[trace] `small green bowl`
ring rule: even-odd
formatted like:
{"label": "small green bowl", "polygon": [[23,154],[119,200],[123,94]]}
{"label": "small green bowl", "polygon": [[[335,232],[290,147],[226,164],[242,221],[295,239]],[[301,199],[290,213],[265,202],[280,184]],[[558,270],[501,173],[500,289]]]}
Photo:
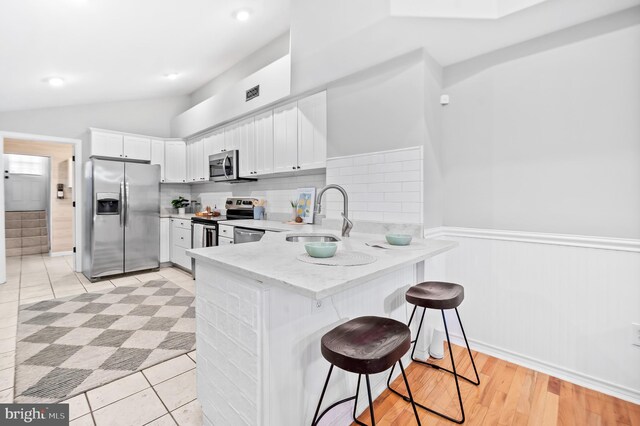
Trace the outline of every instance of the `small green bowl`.
{"label": "small green bowl", "polygon": [[411,243],[412,237],[411,235],[405,234],[386,234],[385,237],[387,241],[390,245],[403,246],[409,245]]}
{"label": "small green bowl", "polygon": [[313,242],[305,244],[305,249],[309,256],[316,258],[329,258],[334,256],[337,250],[337,244],[330,242]]}

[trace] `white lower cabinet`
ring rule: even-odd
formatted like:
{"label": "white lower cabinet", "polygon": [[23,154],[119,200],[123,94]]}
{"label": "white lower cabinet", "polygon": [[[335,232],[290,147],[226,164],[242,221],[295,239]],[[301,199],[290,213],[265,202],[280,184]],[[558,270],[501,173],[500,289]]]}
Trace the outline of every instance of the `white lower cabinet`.
{"label": "white lower cabinet", "polygon": [[171,245],[170,256],[171,262],[188,270],[191,270],[191,258],[185,254],[187,250],[191,248],[191,227],[190,221],[179,219],[171,219]]}
{"label": "white lower cabinet", "polygon": [[161,264],[162,263],[170,262],[170,240],[171,224],[169,218],[160,218],[160,256],[159,260]]}
{"label": "white lower cabinet", "polygon": [[219,235],[218,240],[218,245],[221,246],[225,245],[234,244],[234,240],[233,238],[221,237]]}

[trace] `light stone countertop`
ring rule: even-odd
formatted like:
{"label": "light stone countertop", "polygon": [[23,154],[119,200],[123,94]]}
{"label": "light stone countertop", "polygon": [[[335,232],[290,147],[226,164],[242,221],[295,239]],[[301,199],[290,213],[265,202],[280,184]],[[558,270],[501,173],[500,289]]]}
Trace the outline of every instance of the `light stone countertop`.
{"label": "light stone countertop", "polygon": [[186,214],[182,215],[175,213],[161,213],[159,218],[172,218],[181,219],[192,220],[190,219],[196,215],[194,214]]}
{"label": "light stone countertop", "polygon": [[415,264],[457,247],[458,243],[450,241],[438,240],[413,239],[417,244],[411,248],[385,249],[371,247],[364,244],[373,241],[384,241],[384,235],[354,233],[338,242],[338,250],[349,250],[370,254],[378,259],[372,264],[357,266],[330,266],[309,264],[295,259],[299,255],[305,253],[304,243],[286,242],[285,237],[290,234],[299,233],[326,233],[340,237],[340,232],[315,225],[298,226],[266,221],[243,221],[237,220],[230,224],[258,229],[281,231],[277,233],[266,233],[259,242],[187,250],[186,253],[197,261],[207,263],[269,285],[276,285],[314,299],[322,299],[367,282],[375,278],[406,266]]}
{"label": "light stone countertop", "polygon": [[280,221],[262,220],[251,220],[248,219],[244,220],[234,220],[220,221],[219,224],[261,230],[277,232],[315,232],[314,229],[318,229],[318,226],[309,224],[297,225],[285,223]]}

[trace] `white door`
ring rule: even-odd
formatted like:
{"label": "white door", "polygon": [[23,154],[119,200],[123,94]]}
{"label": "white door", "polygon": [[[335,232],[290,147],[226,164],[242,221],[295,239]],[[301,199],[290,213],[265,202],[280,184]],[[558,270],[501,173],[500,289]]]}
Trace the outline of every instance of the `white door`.
{"label": "white door", "polygon": [[241,121],[238,128],[239,138],[239,176],[244,177],[249,177],[253,175],[255,171],[255,156],[254,152],[255,148],[255,137],[254,118],[253,117]]}
{"label": "white door", "polygon": [[273,121],[273,111],[268,111],[254,117],[255,137],[255,147],[254,151],[255,159],[255,175],[262,175],[272,173],[274,172],[274,144]]}
{"label": "white door", "polygon": [[229,125],[224,128],[224,150],[227,151],[239,149],[240,145],[240,123],[236,122]]}
{"label": "white door", "polygon": [[194,182],[199,182],[204,181],[204,163],[203,159],[204,155],[204,143],[203,139],[200,139],[189,142],[187,146],[188,168],[189,181]]}
{"label": "white door", "polygon": [[184,141],[165,141],[165,178],[166,182],[186,182],[186,146]]}
{"label": "white door", "polygon": [[298,168],[303,169],[313,169],[326,167],[327,127],[326,92],[324,91],[298,101]]}
{"label": "white door", "polygon": [[149,138],[145,138],[134,136],[125,135],[123,141],[123,149],[124,157],[128,159],[141,160],[145,161],[149,161],[151,156],[150,151],[151,141]]}
{"label": "white door", "polygon": [[49,167],[49,158],[36,156],[8,154],[4,154],[5,180],[5,211],[44,211],[48,209]]}
{"label": "white door", "polygon": [[295,102],[277,108],[273,111],[274,155],[274,172],[284,172],[296,170],[298,165],[297,160],[298,139],[297,112],[297,103]]}
{"label": "white door", "polygon": [[123,158],[123,136],[120,134],[101,132],[94,132],[91,133],[91,150],[90,157]]}
{"label": "white door", "polygon": [[165,182],[165,170],[164,172],[165,164],[165,145],[164,141],[160,140],[151,140],[151,156],[150,163],[156,165],[160,165],[161,175],[161,182]]}

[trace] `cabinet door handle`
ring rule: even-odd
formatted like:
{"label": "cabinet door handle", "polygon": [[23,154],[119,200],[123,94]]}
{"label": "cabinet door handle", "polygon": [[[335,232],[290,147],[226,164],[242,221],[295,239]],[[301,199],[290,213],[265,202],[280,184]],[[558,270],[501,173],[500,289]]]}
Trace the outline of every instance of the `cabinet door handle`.
{"label": "cabinet door handle", "polygon": [[297,168],[294,166],[291,168],[294,170]]}
{"label": "cabinet door handle", "polygon": [[297,169],[300,169],[302,167],[298,166],[297,165]]}

